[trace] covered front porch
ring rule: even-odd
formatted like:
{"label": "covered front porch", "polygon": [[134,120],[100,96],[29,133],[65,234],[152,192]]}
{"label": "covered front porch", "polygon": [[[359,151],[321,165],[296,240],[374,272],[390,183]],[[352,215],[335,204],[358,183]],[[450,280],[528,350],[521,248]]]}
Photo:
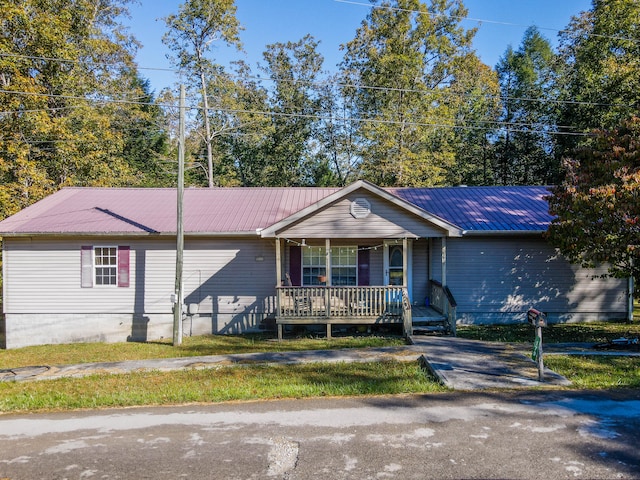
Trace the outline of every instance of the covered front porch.
{"label": "covered front porch", "polygon": [[[373,245],[344,246],[353,241],[341,239],[326,239],[319,241],[300,239],[276,239],[277,280],[275,320],[279,339],[283,339],[284,325],[325,325],[327,338],[332,337],[332,325],[400,325],[404,335],[434,331],[455,335],[456,305],[451,293],[438,280],[430,279],[432,242],[428,239],[404,239],[387,239]],[[440,247],[439,263],[446,266],[446,247]],[[413,264],[423,264],[425,260],[429,265],[418,266]],[[440,239],[439,246],[447,244]],[[359,239],[358,244],[367,243]]]}
{"label": "covered front porch", "polygon": [[[360,182],[337,192],[261,231],[262,238],[273,238],[275,246],[277,291],[275,313],[278,336],[282,338],[283,324],[325,324],[330,337],[332,325],[350,325],[401,324],[405,335],[411,335],[414,325],[427,326],[430,321],[442,321],[448,331],[454,331],[455,303],[446,289],[446,241],[448,237],[458,237],[463,234],[459,228],[371,184]],[[416,323],[418,311],[421,319]]]}

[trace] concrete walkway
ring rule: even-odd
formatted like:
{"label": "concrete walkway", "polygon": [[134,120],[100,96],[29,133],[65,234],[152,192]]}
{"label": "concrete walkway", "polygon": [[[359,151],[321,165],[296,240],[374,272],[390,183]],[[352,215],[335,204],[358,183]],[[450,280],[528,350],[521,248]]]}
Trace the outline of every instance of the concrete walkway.
{"label": "concrete walkway", "polygon": [[478,390],[494,388],[509,388],[567,386],[571,383],[565,377],[545,368],[543,382],[539,381],[537,364],[529,357],[508,344],[476,341],[452,337],[414,336],[410,339],[422,352],[425,366],[445,385],[455,390]]}
{"label": "concrete walkway", "polygon": [[546,369],[544,382],[538,382],[537,365],[525,354],[509,344],[483,342],[452,337],[411,336],[411,345],[395,347],[266,353],[240,354],[97,363],[55,366],[37,366],[0,370],[0,381],[20,381],[53,379],[65,377],[79,377],[103,373],[117,374],[146,371],[164,371],[213,368],[235,365],[268,364],[294,364],[320,362],[365,362],[391,360],[412,362],[417,360],[445,385],[455,390],[478,390],[494,388],[514,388],[570,385],[567,379]]}

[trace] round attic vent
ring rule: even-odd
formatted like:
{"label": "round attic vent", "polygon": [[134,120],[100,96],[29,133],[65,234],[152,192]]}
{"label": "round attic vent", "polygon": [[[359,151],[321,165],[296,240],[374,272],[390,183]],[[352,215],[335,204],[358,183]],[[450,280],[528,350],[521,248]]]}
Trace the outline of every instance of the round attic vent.
{"label": "round attic vent", "polygon": [[366,218],[371,212],[371,206],[368,200],[364,198],[357,198],[352,201],[351,206],[351,215],[355,218]]}

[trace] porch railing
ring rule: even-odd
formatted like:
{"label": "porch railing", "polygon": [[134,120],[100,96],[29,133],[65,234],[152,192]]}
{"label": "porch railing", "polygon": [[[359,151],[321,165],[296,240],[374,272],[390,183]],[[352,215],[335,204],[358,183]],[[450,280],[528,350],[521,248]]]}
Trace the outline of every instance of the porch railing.
{"label": "porch railing", "polygon": [[431,279],[430,284],[430,302],[432,307],[446,317],[450,332],[455,336],[456,332],[457,304],[453,296],[448,287],[444,286],[439,282]]}
{"label": "porch railing", "polygon": [[281,323],[286,323],[287,320],[310,320],[314,319],[320,323],[335,320],[351,319],[355,324],[360,319],[369,321],[391,317],[401,318],[403,314],[403,287],[391,286],[322,286],[300,287],[282,286],[277,288],[278,316]]}

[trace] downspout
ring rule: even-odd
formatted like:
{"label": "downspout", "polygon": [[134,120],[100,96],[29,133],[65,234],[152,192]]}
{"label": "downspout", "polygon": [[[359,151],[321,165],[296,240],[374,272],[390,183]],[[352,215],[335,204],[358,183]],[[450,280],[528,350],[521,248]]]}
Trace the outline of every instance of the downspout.
{"label": "downspout", "polygon": [[632,323],[634,318],[634,279],[632,275],[628,279],[628,297],[627,320],[628,323]]}

